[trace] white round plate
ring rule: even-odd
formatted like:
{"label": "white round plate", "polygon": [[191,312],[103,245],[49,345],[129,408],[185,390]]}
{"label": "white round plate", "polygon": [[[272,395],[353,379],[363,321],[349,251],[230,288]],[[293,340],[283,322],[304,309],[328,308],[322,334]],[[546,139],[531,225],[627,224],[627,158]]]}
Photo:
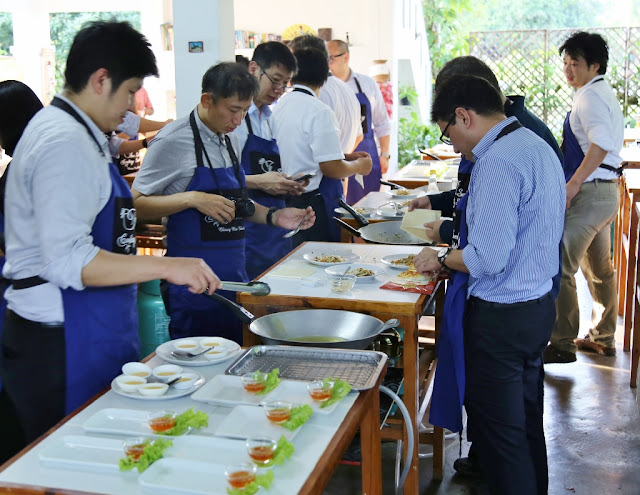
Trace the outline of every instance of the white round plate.
{"label": "white round plate", "polygon": [[408,257],[410,254],[396,254],[392,255],[388,255],[381,258],[382,262],[395,269],[404,270],[408,269],[411,266],[407,264],[401,264],[393,263],[393,261]]}
{"label": "white round plate", "polygon": [[396,210],[392,206],[388,205],[377,209],[375,213],[375,217],[386,218],[397,218],[399,219],[403,217],[406,212],[407,214],[408,208],[406,207],[402,207],[398,208],[398,214],[396,214]]}
{"label": "white round plate", "polygon": [[[219,358],[214,360],[206,358],[204,354],[192,359],[181,359],[177,358],[171,354],[171,351],[176,349],[175,348],[172,340],[159,345],[156,349],[156,353],[159,357],[168,362],[189,367],[195,367],[212,365],[221,363],[237,356],[241,349],[240,345],[233,341],[226,339],[224,339],[229,347],[229,352]],[[194,340],[200,341],[213,337],[211,336],[207,337],[193,337]]]}
{"label": "white round plate", "polygon": [[410,194],[401,195],[403,194],[398,194],[398,190],[393,190],[386,192],[395,200],[410,200],[424,195],[426,193],[423,191],[413,190],[409,190]]}
{"label": "white round plate", "polygon": [[[375,213],[375,209],[369,208],[363,208],[357,207],[359,208],[366,211],[362,212],[358,211],[364,218],[369,218],[374,211]],[[352,215],[345,209],[341,207],[338,207],[334,209],[335,213],[343,216],[352,217]]]}
{"label": "white round plate", "polygon": [[195,373],[199,375],[199,378],[194,382],[193,386],[187,389],[177,389],[171,385],[163,396],[145,396],[138,392],[124,392],[114,379],[111,384],[111,389],[116,393],[123,396],[135,399],[152,401],[173,399],[185,396],[190,394],[197,390],[205,383],[205,379],[202,375]]}
{"label": "white round plate", "polygon": [[[381,274],[385,272],[384,268],[376,265],[362,264],[357,263],[352,265],[349,269],[349,271],[353,270],[357,268],[362,268],[370,270],[374,272],[374,275],[366,276],[360,276],[356,278],[356,282],[361,281],[370,280]],[[334,275],[339,275],[343,274],[345,270],[344,266],[340,267],[330,267],[325,269],[326,273]]]}
{"label": "white round plate", "polygon": [[[321,251],[312,251],[304,254],[303,257],[309,263],[320,266],[332,266],[347,263],[351,263],[360,259],[359,256],[350,251],[343,251],[328,249]],[[337,262],[327,262],[317,261],[316,258],[324,256],[339,256],[344,260]]]}

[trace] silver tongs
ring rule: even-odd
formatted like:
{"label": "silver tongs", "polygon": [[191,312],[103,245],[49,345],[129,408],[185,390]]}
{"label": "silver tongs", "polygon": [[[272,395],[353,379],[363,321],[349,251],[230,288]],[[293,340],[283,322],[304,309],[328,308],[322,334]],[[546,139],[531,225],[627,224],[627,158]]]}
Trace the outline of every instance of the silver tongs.
{"label": "silver tongs", "polygon": [[247,283],[236,282],[222,281],[222,290],[237,292],[243,292],[252,294],[258,296],[265,296],[271,293],[270,287],[267,283],[263,282],[254,281]]}

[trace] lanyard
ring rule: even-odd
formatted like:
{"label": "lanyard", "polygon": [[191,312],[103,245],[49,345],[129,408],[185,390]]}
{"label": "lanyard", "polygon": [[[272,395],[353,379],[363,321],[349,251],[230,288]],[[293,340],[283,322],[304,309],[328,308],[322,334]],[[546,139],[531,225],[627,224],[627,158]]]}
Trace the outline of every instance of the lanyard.
{"label": "lanyard", "polygon": [[64,111],[70,115],[82,125],[84,126],[90,136],[94,141],[105,158],[110,161],[91,129],[82,117],[78,113],[74,108],[65,101],[55,96],[51,103],[51,105],[60,109]]}
{"label": "lanyard", "polygon": [[[206,158],[208,166],[211,172],[213,178],[218,188],[218,194],[224,196],[222,193],[210,159],[202,141],[195,119],[195,108],[190,116],[189,120],[194,139],[196,156],[197,166],[204,166],[202,155]],[[233,167],[236,179],[241,190],[242,198],[247,200],[248,196],[246,188],[242,184],[242,178],[240,172],[240,166],[239,161],[233,149],[230,139],[227,135],[224,135],[225,142]]]}
{"label": "lanyard", "polygon": [[292,91],[297,92],[301,92],[309,95],[315,97],[315,95],[310,91],[306,89],[298,87],[297,87]]}

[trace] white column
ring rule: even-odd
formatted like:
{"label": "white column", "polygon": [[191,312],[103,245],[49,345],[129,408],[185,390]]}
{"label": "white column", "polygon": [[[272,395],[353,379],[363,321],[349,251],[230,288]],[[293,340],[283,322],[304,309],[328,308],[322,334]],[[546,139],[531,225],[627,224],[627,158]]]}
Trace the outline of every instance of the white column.
{"label": "white column", "polygon": [[[203,75],[209,67],[223,61],[235,61],[234,16],[232,0],[182,0],[173,2],[174,52],[175,61],[177,108],[177,117],[179,118],[188,114],[198,102],[201,94],[201,81]],[[203,41],[203,53],[190,53],[188,49],[190,41]]]}

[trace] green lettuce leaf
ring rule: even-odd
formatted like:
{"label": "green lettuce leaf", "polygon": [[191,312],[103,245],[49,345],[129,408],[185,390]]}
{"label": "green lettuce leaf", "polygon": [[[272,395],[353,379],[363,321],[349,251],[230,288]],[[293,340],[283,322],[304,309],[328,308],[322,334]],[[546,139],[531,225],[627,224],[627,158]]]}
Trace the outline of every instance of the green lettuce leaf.
{"label": "green lettuce leaf", "polygon": [[350,384],[343,380],[339,379],[328,378],[323,381],[328,382],[333,381],[334,383],[331,397],[326,401],[321,404],[320,408],[325,408],[341,400],[350,392],[352,388]]}
{"label": "green lettuce leaf", "polygon": [[119,460],[119,467],[120,471],[128,471],[136,468],[140,474],[147,469],[152,463],[163,457],[163,454],[166,449],[174,444],[171,440],[158,439],[156,440],[149,440],[145,441],[144,452],[136,462],[131,456],[127,456]]}
{"label": "green lettuce leaf", "polygon": [[230,495],[253,495],[258,492],[261,486],[268,490],[271,485],[274,477],[273,471],[269,470],[262,474],[258,474],[255,481],[248,484],[242,489],[238,489],[227,487],[227,493]]}
{"label": "green lettuce leaf", "polygon": [[174,427],[164,432],[157,432],[158,435],[177,436],[185,434],[191,429],[199,429],[208,425],[208,415],[202,411],[194,411],[192,407],[190,409],[176,416]]}
{"label": "green lettuce leaf", "polygon": [[298,406],[291,409],[291,414],[289,419],[285,422],[280,425],[289,430],[294,430],[298,428],[308,421],[312,415],[313,411],[310,405],[304,404],[305,405]]}
{"label": "green lettuce leaf", "polygon": [[264,389],[256,393],[256,395],[264,395],[270,392],[278,386],[280,382],[279,374],[279,370],[280,369],[276,368],[267,374],[267,378],[266,385]]}
{"label": "green lettuce leaf", "polygon": [[293,444],[288,441],[283,434],[278,441],[274,456],[270,464],[271,465],[282,465],[295,451]]}

